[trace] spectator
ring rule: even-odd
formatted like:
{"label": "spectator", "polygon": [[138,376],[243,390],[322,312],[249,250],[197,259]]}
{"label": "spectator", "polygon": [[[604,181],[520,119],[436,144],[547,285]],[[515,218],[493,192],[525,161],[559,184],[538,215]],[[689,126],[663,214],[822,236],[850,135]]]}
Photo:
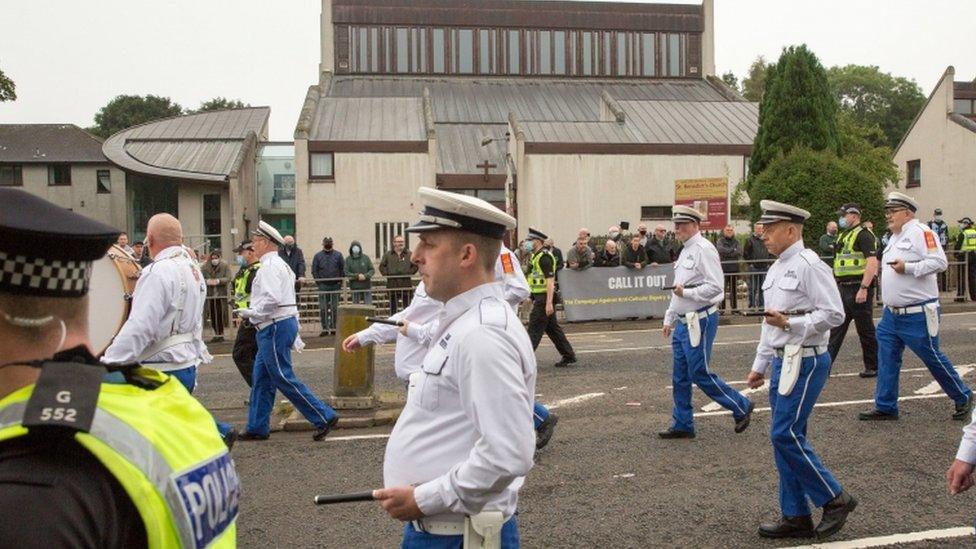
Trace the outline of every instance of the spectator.
{"label": "spectator", "polygon": [[954,243],[955,255],[956,260],[960,263],[957,268],[957,301],[963,301],[965,297],[965,290],[968,285],[970,300],[976,301],[976,231],[973,227],[973,220],[968,216],[958,220],[960,230]]}
{"label": "spectator", "polygon": [[[722,236],[716,241],[715,246],[719,254],[725,279],[726,294],[729,298],[732,310],[737,308],[737,275],[740,271],[740,261],[742,257],[742,244],[735,238],[734,229],[731,225],[727,225],[723,230]],[[725,302],[723,301],[722,305],[723,311],[725,308]]]}
{"label": "spectator", "polygon": [[314,255],[311,274],[317,284],[321,329],[320,336],[332,335],[336,333],[337,310],[342,284],[342,280],[345,276],[344,259],[340,252],[334,250],[333,239],[327,236],[322,241],[323,249]]}
{"label": "spectator", "polygon": [[556,260],[556,271],[562,270],[565,265],[562,251],[557,247],[554,246],[554,240],[550,237],[545,240],[543,244],[543,248],[553,254]]}
{"label": "spectator", "polygon": [[750,308],[762,308],[764,304],[762,286],[765,279],[765,275],[772,263],[772,256],[767,249],[763,240],[764,226],[760,223],[755,223],[754,232],[746,242],[743,251],[743,258],[748,261],[747,268],[751,274],[747,280],[748,286],[748,304]]}
{"label": "spectator", "polygon": [[142,241],[137,241],[132,244],[132,255],[138,265],[143,268],[149,265],[152,261],[149,256]]}
{"label": "spectator", "polygon": [[653,266],[668,264],[673,261],[671,247],[667,241],[667,229],[662,225],[656,225],[653,236],[648,239],[645,248],[648,262]]}
{"label": "spectator", "polygon": [[618,245],[621,238],[621,230],[619,226],[615,225],[609,227],[608,232],[609,240],[614,241]]}
{"label": "spectator", "polygon": [[393,239],[393,249],[385,253],[378,267],[382,275],[387,278],[386,286],[388,290],[390,306],[390,316],[409,306],[413,296],[413,285],[410,277],[418,271],[418,266],[411,262],[411,252],[405,247],[405,238],[399,235]]}
{"label": "spectator", "polygon": [[596,257],[594,264],[597,267],[615,267],[621,265],[621,259],[615,240],[607,240],[603,249]]}
{"label": "spectator", "polygon": [[205,316],[209,317],[214,334],[210,342],[219,342],[223,341],[224,328],[227,322],[226,316],[228,311],[227,296],[228,283],[231,279],[228,264],[222,260],[220,249],[215,249],[211,253],[207,262],[200,267],[207,285],[207,305],[204,310]]}
{"label": "spectator", "polygon": [[372,305],[372,298],[370,290],[371,286],[371,279],[374,274],[374,268],[370,258],[363,253],[359,241],[354,240],[350,246],[349,253],[345,261],[345,274],[349,281],[349,286],[352,296],[352,303],[363,303],[367,305]]}
{"label": "spectator", "polygon": [[647,257],[645,249],[640,243],[640,236],[636,234],[631,236],[630,245],[626,247],[622,255],[621,263],[626,267],[639,270],[646,266],[647,262]]}
{"label": "spectator", "polygon": [[[938,208],[934,210],[934,218],[927,223],[928,227],[935,233],[944,250],[948,249],[948,232],[949,228],[947,223],[943,220],[943,214],[942,209]],[[937,279],[938,283],[939,291],[944,291],[947,285],[948,269],[938,273]]]}
{"label": "spectator", "polygon": [[306,263],[303,252],[296,244],[293,236],[288,235],[283,237],[284,245],[279,251],[279,255],[291,269],[296,276],[295,289],[297,295],[305,281],[306,269]]}
{"label": "spectator", "polygon": [[129,238],[127,232],[121,232],[117,238],[116,245],[118,246],[130,254],[133,254],[133,249],[129,245]]}
{"label": "spectator", "polygon": [[591,238],[591,234],[589,229],[585,227],[579,228],[578,238],[584,238],[587,245],[593,253],[594,257],[597,252],[596,244]]}
{"label": "spectator", "polygon": [[580,271],[584,270],[593,266],[594,262],[594,253],[589,247],[587,238],[580,236],[577,240],[576,244],[571,248],[567,254],[567,264],[570,269]]}
{"label": "spectator", "polygon": [[640,223],[638,226],[638,232],[640,239],[640,246],[645,249],[647,245],[650,238],[646,224]]}
{"label": "spectator", "polygon": [[824,262],[828,264],[833,270],[834,257],[836,253],[836,243],[838,235],[838,226],[836,221],[829,221],[826,226],[826,233],[820,237],[819,244],[819,253]]}

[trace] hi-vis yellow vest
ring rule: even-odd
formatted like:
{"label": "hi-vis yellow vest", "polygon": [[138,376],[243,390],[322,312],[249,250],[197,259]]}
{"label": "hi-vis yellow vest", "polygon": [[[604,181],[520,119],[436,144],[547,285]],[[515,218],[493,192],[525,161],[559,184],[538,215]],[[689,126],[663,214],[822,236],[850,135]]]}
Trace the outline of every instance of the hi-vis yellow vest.
{"label": "hi-vis yellow vest", "polygon": [[976,251],[976,229],[972,228],[968,228],[962,231],[963,235],[963,241],[961,246],[960,251],[967,252],[971,252]]}
{"label": "hi-vis yellow vest", "polygon": [[854,250],[854,246],[861,231],[864,230],[860,225],[841,235],[837,242],[838,248],[834,260],[834,275],[838,277],[857,276],[861,276],[866,272],[867,259],[862,252]]}
{"label": "hi-vis yellow vest", "polygon": [[[236,548],[236,520],[238,512],[239,484],[234,464],[210,414],[186,390],[176,379],[152,370],[139,369],[141,377],[164,382],[157,389],[150,390],[126,384],[101,383],[93,424],[88,432],[75,434],[75,440],[93,454],[112,474],[129,496],[142,518],[150,548]],[[26,435],[28,431],[21,423],[34,386],[29,385],[0,400],[0,442]]]}
{"label": "hi-vis yellow vest", "polygon": [[233,282],[234,286],[234,300],[235,308],[240,309],[244,309],[249,307],[250,299],[250,294],[247,289],[247,282],[256,276],[256,272],[261,265],[260,261],[253,264],[242,268],[236,276]]}
{"label": "hi-vis yellow vest", "polygon": [[552,261],[553,269],[555,269],[556,262],[555,257],[552,253],[544,249],[538,252],[531,258],[530,263],[531,268],[527,278],[528,285],[532,294],[545,294],[547,291],[546,279],[541,268],[540,261],[544,255],[548,255]]}

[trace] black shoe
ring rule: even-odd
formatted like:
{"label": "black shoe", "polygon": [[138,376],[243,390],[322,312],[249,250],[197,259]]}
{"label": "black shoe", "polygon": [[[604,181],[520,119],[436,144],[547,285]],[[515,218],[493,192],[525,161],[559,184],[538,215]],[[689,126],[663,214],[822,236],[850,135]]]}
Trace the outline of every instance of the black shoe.
{"label": "black shoe", "polygon": [[223,440],[229,451],[232,449],[239,436],[237,429],[232,428],[232,430],[222,437]]}
{"label": "black shoe", "polygon": [[872,370],[867,370],[867,369],[862,371],[858,374],[860,378],[873,378],[877,377],[878,373],[876,369]]}
{"label": "black shoe", "polygon": [[864,421],[894,421],[899,419],[898,413],[894,414],[886,413],[876,409],[866,412],[859,413],[858,419]]}
{"label": "black shoe", "polygon": [[550,413],[549,417],[540,424],[536,431],[537,436],[536,445],[537,450],[544,448],[548,444],[552,437],[557,423],[559,419],[555,413]]}
{"label": "black shoe", "polygon": [[210,341],[210,343],[215,343],[222,342],[224,341],[224,337],[219,335],[218,336],[214,336]]}
{"label": "black shoe", "polygon": [[973,408],[973,398],[971,395],[963,405],[955,405],[955,410],[952,415],[952,419],[957,420],[964,420],[969,419],[971,413]]}
{"label": "black shoe", "polygon": [[816,528],[816,534],[818,538],[826,538],[840,531],[844,525],[848,515],[857,507],[857,500],[844,490],[840,495],[824,505],[822,518],[820,523]]}
{"label": "black shoe", "polygon": [[689,431],[677,430],[673,428],[669,428],[665,431],[658,432],[659,438],[666,439],[681,439],[685,438],[690,439],[694,439],[696,435],[694,432]]}
{"label": "black shoe", "polygon": [[326,423],[326,425],[316,431],[313,436],[313,440],[320,441],[326,437],[334,426],[339,422],[339,417],[337,414],[332,420]]}
{"label": "black shoe", "polygon": [[750,400],[748,409],[745,415],[740,418],[735,420],[734,432],[738,434],[743,432],[749,427],[751,420],[751,416],[753,411],[755,407],[755,403]]}
{"label": "black shoe", "polygon": [[793,517],[783,516],[780,520],[774,523],[764,523],[759,526],[758,533],[761,537],[770,538],[810,538],[814,536],[814,527],[810,515]]}
{"label": "black shoe", "polygon": [[564,358],[560,361],[554,364],[554,367],[568,367],[577,364],[577,360],[575,356],[567,358]]}
{"label": "black shoe", "polygon": [[264,441],[269,439],[269,435],[264,435],[253,433],[248,432],[244,432],[237,436],[236,439],[242,441]]}
{"label": "black shoe", "polygon": [[318,336],[319,337],[325,337],[329,335],[330,335],[328,330],[321,330]]}

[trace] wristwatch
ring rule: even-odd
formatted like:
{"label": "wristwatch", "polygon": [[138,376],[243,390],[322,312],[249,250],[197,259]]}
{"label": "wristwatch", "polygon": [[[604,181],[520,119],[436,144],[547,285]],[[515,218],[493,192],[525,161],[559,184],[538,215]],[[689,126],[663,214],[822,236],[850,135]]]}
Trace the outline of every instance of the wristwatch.
{"label": "wristwatch", "polygon": [[861,286],[860,284],[860,289],[866,290],[870,289],[870,286],[866,286],[862,284]]}

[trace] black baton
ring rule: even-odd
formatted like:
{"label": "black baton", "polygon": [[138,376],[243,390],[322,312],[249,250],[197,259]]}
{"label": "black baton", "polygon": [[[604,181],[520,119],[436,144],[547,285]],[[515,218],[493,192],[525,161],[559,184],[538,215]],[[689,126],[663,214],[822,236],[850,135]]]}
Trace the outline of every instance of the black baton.
{"label": "black baton", "polygon": [[367,491],[367,492],[327,495],[318,495],[314,497],[314,503],[317,505],[324,505],[344,503],[370,501],[374,501],[373,491]]}
{"label": "black baton", "polygon": [[389,325],[401,327],[404,325],[403,322],[390,320],[373,317],[367,317],[366,320],[367,322],[374,323]]}
{"label": "black baton", "polygon": [[[701,284],[690,284],[682,287],[684,288],[682,289],[692,289],[701,286]],[[665,290],[673,291],[676,287],[677,286],[668,286],[663,288]]]}

